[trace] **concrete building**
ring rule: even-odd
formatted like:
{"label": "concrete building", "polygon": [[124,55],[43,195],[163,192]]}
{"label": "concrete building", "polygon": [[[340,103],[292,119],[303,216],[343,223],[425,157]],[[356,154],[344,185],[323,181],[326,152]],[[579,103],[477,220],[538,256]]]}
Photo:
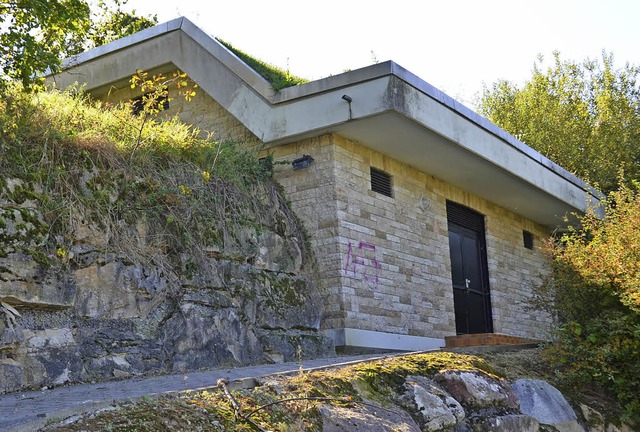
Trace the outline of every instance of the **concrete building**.
{"label": "concrete building", "polygon": [[284,187],[296,211],[306,224],[319,264],[319,276],[327,295],[323,327],[339,346],[415,350],[444,346],[446,336],[490,334],[493,342],[544,338],[550,318],[527,308],[532,286],[544,271],[544,259],[538,248],[569,212],[584,212],[599,194],[581,180],[402,67],[390,61],[278,91],[231,52],[186,19],[179,18],[84,53],[66,61],[62,72],[52,78],[61,89],[79,81],[97,98],[123,100],[133,97],[128,82],[137,69],[153,72],[181,70],[200,86],[199,96],[186,105],[175,99],[168,111],[203,129],[215,131],[217,138],[231,138],[246,145],[262,143],[277,160],[297,163],[276,165],[275,176]]}

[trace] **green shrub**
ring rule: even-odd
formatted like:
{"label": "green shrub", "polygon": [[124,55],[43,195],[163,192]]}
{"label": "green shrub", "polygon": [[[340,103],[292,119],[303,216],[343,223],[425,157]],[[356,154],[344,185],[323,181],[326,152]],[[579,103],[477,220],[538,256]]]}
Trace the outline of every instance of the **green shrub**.
{"label": "green shrub", "polygon": [[551,272],[543,285],[537,288],[535,303],[553,314],[559,326],[558,341],[551,350],[552,357],[558,362],[564,375],[570,382],[588,385],[594,383],[613,394],[624,410],[627,418],[636,422],[640,421],[640,305],[640,192],[636,184],[634,187],[621,186],[619,190],[610,194],[605,203],[605,218],[599,218],[592,212],[580,218],[580,226],[569,230],[560,240],[549,244],[547,250],[551,259]]}

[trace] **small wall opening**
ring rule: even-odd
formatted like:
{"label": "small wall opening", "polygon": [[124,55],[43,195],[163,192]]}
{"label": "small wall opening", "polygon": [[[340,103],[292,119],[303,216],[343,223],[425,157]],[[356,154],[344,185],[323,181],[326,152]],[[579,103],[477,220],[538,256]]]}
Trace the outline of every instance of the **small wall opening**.
{"label": "small wall opening", "polygon": [[534,248],[534,238],[532,233],[528,231],[524,230],[523,231],[523,245],[526,249],[533,250]]}
{"label": "small wall opening", "polygon": [[371,185],[371,190],[373,191],[389,197],[393,197],[392,176],[388,173],[373,167],[370,167]]}

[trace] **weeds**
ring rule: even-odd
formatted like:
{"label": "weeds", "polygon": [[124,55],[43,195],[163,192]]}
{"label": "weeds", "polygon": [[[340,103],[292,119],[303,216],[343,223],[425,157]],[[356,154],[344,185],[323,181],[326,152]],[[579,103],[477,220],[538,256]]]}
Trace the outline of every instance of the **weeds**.
{"label": "weeds", "polygon": [[[256,232],[265,224],[276,229],[278,224],[273,215],[273,206],[277,207],[289,226],[297,227],[302,248],[305,239],[303,231],[265,167],[258,160],[257,149],[237,145],[233,142],[216,142],[199,139],[200,131],[182,123],[176,118],[159,122],[152,116],[134,116],[129,103],[113,107],[91,101],[78,89],[66,92],[53,91],[27,96],[18,85],[6,90],[0,97],[0,126],[3,136],[0,149],[0,256],[17,251],[39,257],[45,265],[74,265],[74,245],[81,231],[94,236],[93,245],[103,252],[114,253],[128,261],[159,268],[169,278],[197,271],[194,267],[212,246],[224,251],[238,249],[244,232]],[[192,258],[183,263],[185,255]]]}
{"label": "weeds", "polygon": [[308,80],[291,74],[288,69],[284,70],[255,58],[236,48],[227,42],[217,38],[218,41],[237,56],[255,71],[270,83],[275,91],[281,90],[281,89],[306,83]]}

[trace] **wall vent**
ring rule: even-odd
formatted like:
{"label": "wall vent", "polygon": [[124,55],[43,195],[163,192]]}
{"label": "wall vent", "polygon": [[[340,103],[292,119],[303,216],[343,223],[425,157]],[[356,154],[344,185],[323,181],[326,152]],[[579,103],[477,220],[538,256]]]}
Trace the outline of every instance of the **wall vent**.
{"label": "wall vent", "polygon": [[392,178],[390,174],[378,169],[372,167],[370,168],[371,184],[371,190],[373,191],[389,197],[393,197]]}
{"label": "wall vent", "polygon": [[524,230],[523,231],[523,243],[524,247],[528,249],[533,250],[534,246],[534,238],[532,233],[528,231]]}
{"label": "wall vent", "polygon": [[479,233],[484,233],[485,230],[484,225],[484,216],[475,210],[460,204],[447,200],[446,205],[447,218],[448,222],[471,229]]}

